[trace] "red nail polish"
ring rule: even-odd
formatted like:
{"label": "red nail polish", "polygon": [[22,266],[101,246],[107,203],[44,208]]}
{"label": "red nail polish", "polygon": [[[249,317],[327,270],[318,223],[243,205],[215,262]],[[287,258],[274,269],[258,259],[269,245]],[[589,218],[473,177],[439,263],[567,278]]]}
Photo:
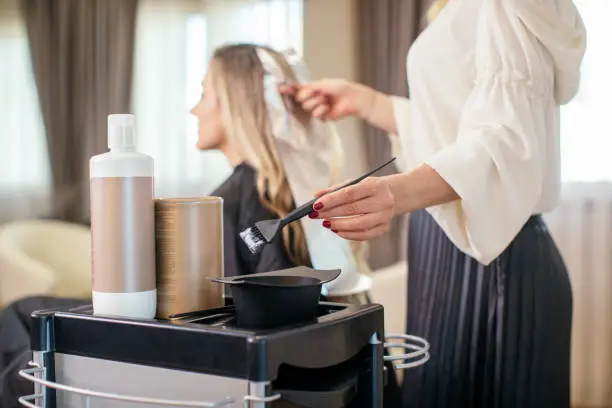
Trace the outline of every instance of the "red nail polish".
{"label": "red nail polish", "polygon": [[318,212],[315,211],[313,212],[308,215],[309,217],[309,218],[313,219],[318,218],[319,215]]}
{"label": "red nail polish", "polygon": [[322,224],[323,226],[323,227],[327,228],[331,228],[331,221],[327,220],[324,220]]}
{"label": "red nail polish", "polygon": [[338,230],[332,229],[332,232],[337,233],[338,233]]}
{"label": "red nail polish", "polygon": [[315,209],[313,210],[319,211],[323,208],[323,204],[319,202],[317,202],[318,203],[315,203],[313,208]]}

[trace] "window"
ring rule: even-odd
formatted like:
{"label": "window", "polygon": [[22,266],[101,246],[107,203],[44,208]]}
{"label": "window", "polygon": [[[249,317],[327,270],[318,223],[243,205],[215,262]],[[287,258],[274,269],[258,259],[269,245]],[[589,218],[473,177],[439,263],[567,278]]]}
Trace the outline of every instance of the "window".
{"label": "window", "polygon": [[16,0],[1,0],[0,5],[0,220],[38,214],[46,210],[41,208],[35,209],[33,205],[42,206],[50,190],[51,179],[43,121],[40,111],[35,83],[30,61],[28,41],[25,25],[21,17]]}
{"label": "window", "polygon": [[609,99],[612,94],[612,56],[609,50],[609,40],[612,36],[612,2],[608,0],[574,0],[583,18],[587,31],[588,42],[586,55],[582,67],[582,77],[580,90],[576,98],[561,110],[562,175],[565,182],[588,182],[612,180],[612,161],[609,156],[612,151],[612,122],[610,118],[612,104]]}
{"label": "window", "polygon": [[212,53],[217,46],[233,42],[252,42],[265,44],[281,49],[291,46],[301,52],[302,42],[302,0],[241,0],[205,2],[183,0],[179,2],[172,0],[142,0],[140,4],[137,24],[133,108],[136,118],[139,149],[153,156],[155,161],[156,195],[161,197],[174,196],[191,196],[209,193],[231,173],[231,169],[221,152],[199,152],[195,146],[197,139],[197,120],[188,113],[199,98],[201,93],[201,83]]}
{"label": "window", "polygon": [[[200,0],[140,0],[137,24],[132,101],[133,111],[136,115],[139,148],[154,157],[156,174],[156,195],[161,196],[199,195],[208,193],[230,174],[231,168],[219,152],[199,152],[195,146],[197,138],[197,122],[188,112],[201,95],[201,84],[211,54],[215,47],[229,42],[248,41],[268,44],[277,48],[293,47],[302,52],[302,0],[241,0],[204,2]],[[44,127],[30,60],[27,33],[19,11],[18,0],[0,0],[0,223],[15,218],[43,215],[48,212],[51,177]]]}

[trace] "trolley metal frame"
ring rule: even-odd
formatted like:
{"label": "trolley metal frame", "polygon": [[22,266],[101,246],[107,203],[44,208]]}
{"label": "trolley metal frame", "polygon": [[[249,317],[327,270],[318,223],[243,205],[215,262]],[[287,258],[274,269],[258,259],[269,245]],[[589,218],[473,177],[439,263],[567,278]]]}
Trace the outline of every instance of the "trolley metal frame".
{"label": "trolley metal frame", "polygon": [[[33,351],[33,361],[29,362],[30,368],[19,371],[20,376],[34,383],[35,387],[34,394],[20,397],[18,401],[21,405],[31,408],[55,408],[55,390],[82,395],[86,398],[84,408],[90,408],[92,398],[104,399],[143,404],[173,407],[193,407],[212,408],[236,406],[242,402],[245,408],[268,408],[269,404],[282,398],[282,394],[276,393],[269,395],[269,382],[249,382],[248,394],[243,397],[241,401],[228,397],[220,401],[192,401],[172,399],[163,399],[104,392],[76,387],[55,382],[53,339],[51,330],[45,330],[41,333],[43,337],[44,351]],[[396,370],[404,370],[424,365],[430,358],[430,344],[424,339],[416,336],[405,334],[390,334],[385,337],[384,342],[380,341],[377,334],[373,333],[370,340],[370,344],[372,352],[372,408],[383,408],[382,394],[384,371],[384,361],[392,361]],[[390,349],[399,348],[406,351],[402,354],[384,356],[384,348]]]}

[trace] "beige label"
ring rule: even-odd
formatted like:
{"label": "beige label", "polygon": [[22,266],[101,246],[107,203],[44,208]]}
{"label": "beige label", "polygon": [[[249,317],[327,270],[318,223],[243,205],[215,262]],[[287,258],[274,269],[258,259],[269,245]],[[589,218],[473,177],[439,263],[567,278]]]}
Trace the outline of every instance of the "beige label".
{"label": "beige label", "polygon": [[91,216],[93,272],[93,291],[116,293],[150,291],[156,288],[155,271],[155,246],[154,223],[153,182],[152,177],[138,177],[116,178],[91,178]]}
{"label": "beige label", "polygon": [[157,260],[158,317],[165,318],[173,314],[181,313],[223,306],[223,285],[209,281],[206,277],[222,277],[224,272],[223,233],[223,200],[218,197],[199,197],[201,198],[160,199],[155,200],[155,213]]}

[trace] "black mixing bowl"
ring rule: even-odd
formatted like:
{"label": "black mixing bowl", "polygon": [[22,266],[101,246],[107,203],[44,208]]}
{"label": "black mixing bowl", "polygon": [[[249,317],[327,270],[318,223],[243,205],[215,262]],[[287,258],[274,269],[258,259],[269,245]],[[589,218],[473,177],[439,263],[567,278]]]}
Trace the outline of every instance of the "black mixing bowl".
{"label": "black mixing bowl", "polygon": [[322,285],[338,277],[341,271],[333,270],[320,271],[304,267],[299,267],[279,271],[227,278],[213,279],[214,281],[230,285],[231,293],[236,310],[237,324],[243,327],[262,329],[266,329],[303,322],[316,319],[319,300],[321,295]]}

